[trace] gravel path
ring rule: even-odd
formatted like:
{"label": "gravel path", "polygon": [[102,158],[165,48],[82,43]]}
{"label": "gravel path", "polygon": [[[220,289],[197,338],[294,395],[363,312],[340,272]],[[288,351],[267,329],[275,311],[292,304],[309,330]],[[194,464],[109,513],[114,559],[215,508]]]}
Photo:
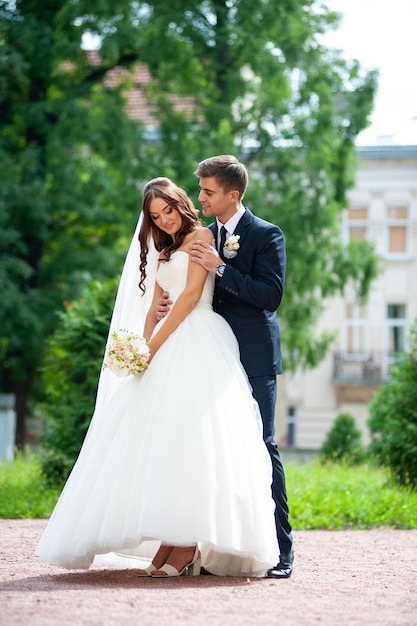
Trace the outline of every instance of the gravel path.
{"label": "gravel path", "polygon": [[377,529],[366,531],[298,531],[294,533],[296,557],[293,576],[287,580],[232,578],[208,576],[188,577],[167,580],[139,579],[130,569],[116,569],[95,565],[88,571],[67,571],[41,563],[33,553],[45,524],[45,520],[0,520],[0,626],[7,626],[207,626],[251,626],[259,624],[266,626],[417,626],[417,530],[410,531]]}

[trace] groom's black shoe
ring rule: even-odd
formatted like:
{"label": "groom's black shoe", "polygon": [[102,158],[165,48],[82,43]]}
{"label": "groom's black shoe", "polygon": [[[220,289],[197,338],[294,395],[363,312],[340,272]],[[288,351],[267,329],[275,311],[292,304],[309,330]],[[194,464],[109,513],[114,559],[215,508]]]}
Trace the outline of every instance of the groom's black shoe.
{"label": "groom's black shoe", "polygon": [[201,565],[200,571],[200,575],[211,575],[209,576],[213,575],[212,573],[207,570],[202,566]]}
{"label": "groom's black shoe", "polygon": [[267,571],[267,577],[272,578],[288,578],[291,576],[293,568],[294,553],[292,549],[289,553],[280,555],[280,561],[276,566],[272,568]]}

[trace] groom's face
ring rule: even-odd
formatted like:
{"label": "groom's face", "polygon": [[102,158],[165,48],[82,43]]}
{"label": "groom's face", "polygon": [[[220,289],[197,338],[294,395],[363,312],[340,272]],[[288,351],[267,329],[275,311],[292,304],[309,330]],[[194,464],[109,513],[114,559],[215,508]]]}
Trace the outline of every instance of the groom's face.
{"label": "groom's face", "polygon": [[202,212],[205,217],[217,217],[223,224],[233,215],[236,210],[235,192],[225,192],[223,188],[218,183],[214,177],[207,177],[205,178],[200,178],[200,192],[198,198],[202,206]]}

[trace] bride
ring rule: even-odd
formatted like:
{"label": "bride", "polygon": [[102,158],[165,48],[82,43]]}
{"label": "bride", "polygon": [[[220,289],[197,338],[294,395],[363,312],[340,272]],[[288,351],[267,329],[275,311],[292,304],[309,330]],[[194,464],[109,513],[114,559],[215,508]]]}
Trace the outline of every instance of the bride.
{"label": "bride", "polygon": [[[96,556],[114,553],[148,555],[150,565],[136,573],[140,576],[167,577],[188,573],[199,574],[200,563],[211,573],[221,575],[263,576],[279,557],[271,489],[272,472],[270,458],[263,440],[260,414],[239,358],[238,344],[227,322],[212,310],[214,279],[201,265],[189,262],[189,246],[195,238],[211,242],[213,234],[202,226],[195,208],[185,192],[167,178],[156,178],[145,186],[141,217],[125,263],[109,333],[122,326],[149,339],[150,354],[149,367],[136,376],[118,378],[105,368],[100,377],[95,412],[78,458],[38,545],[37,554],[42,560],[67,568],[88,568]],[[156,303],[164,290],[169,292],[173,305],[168,316],[157,322]]]}

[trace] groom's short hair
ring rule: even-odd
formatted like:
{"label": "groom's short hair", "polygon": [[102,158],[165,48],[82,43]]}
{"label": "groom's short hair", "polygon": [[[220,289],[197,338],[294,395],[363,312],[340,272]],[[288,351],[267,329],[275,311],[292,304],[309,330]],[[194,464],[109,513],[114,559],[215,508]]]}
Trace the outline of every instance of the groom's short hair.
{"label": "groom's short hair", "polygon": [[220,186],[227,192],[237,190],[239,193],[239,199],[242,199],[246,190],[248,183],[248,173],[246,168],[243,164],[239,162],[237,158],[231,155],[217,155],[219,156],[210,157],[200,162],[194,174],[201,178],[214,177]]}

